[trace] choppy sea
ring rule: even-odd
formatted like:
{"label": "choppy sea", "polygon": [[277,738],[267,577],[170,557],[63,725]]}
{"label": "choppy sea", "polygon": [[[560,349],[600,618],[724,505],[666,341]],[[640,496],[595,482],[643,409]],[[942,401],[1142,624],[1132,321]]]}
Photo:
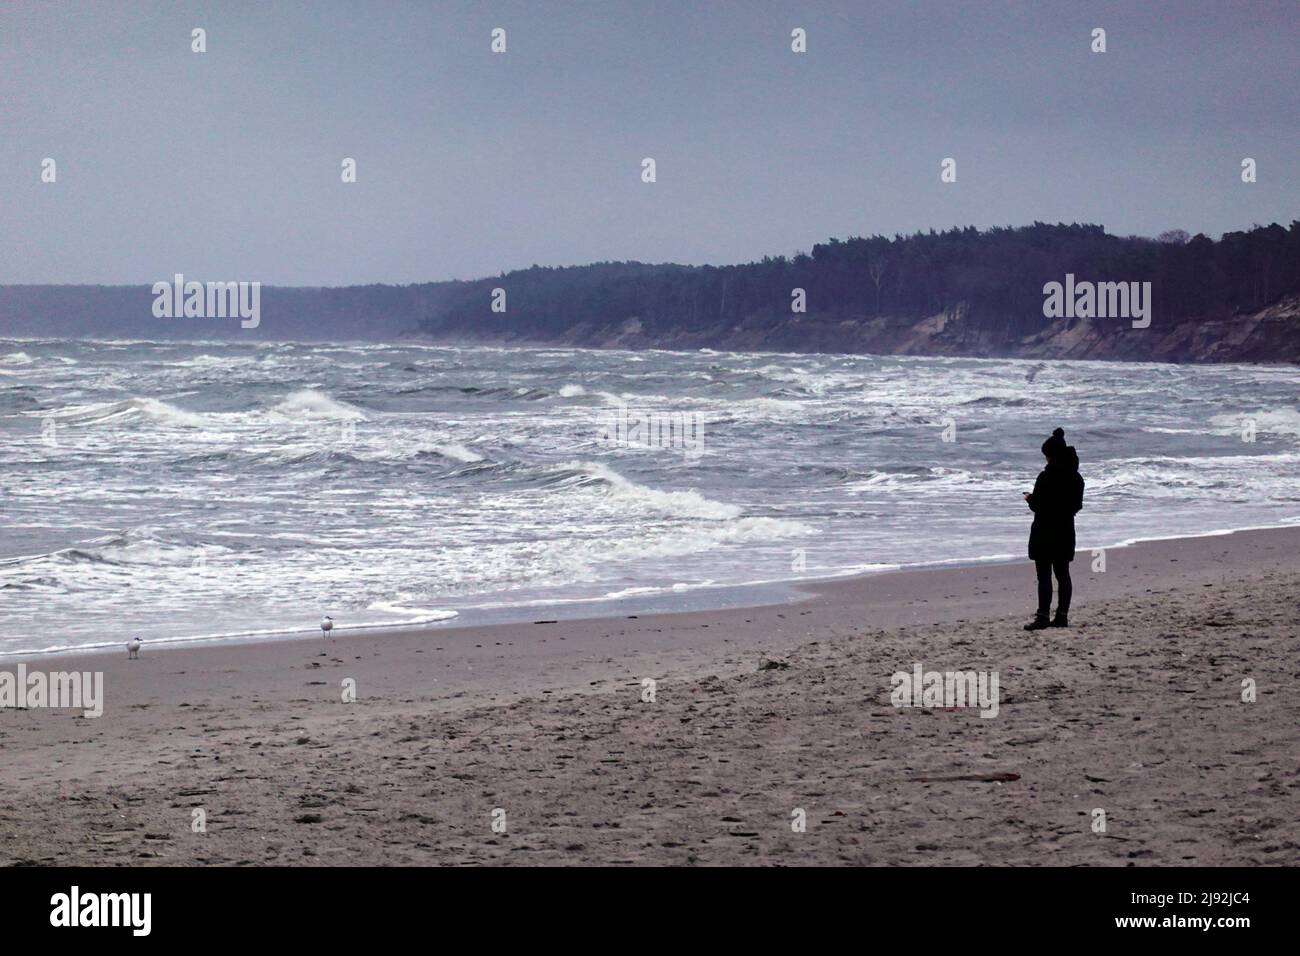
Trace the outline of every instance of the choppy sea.
{"label": "choppy sea", "polygon": [[0,339],[0,653],[116,645],[130,636],[168,640],[310,634],[327,613],[340,629],[538,615],[538,607],[644,607],[671,601],[707,602],[728,589],[907,566],[1023,556],[1030,517],[1021,499],[1041,465],[1040,443],[1058,425],[1079,451],[1088,491],[1078,524],[1081,547],[1112,546],[1139,539],[1300,522],[1300,368],[811,355],[592,351],[568,349]]}

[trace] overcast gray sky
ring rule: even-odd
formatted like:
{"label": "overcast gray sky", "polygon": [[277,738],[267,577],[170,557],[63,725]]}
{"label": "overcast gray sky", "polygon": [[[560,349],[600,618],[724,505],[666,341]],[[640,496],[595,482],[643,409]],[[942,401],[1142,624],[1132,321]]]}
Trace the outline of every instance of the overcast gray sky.
{"label": "overcast gray sky", "polygon": [[[191,278],[320,285],[472,278],[520,267],[625,259],[720,264],[793,253],[827,237],[1057,220],[1101,222],[1112,232],[1153,235],[1173,226],[1211,234],[1300,217],[1300,5],[1295,2],[697,2],[390,2],[42,3],[8,0],[0,8],[0,282],[150,283],[181,271]],[[1258,162],[1258,183],[1242,184],[1239,163],[1247,155]],[[358,183],[340,182],[342,158],[357,159]],[[1092,28],[1107,30],[1107,53],[1090,52]],[[957,183],[939,182],[944,157],[957,160]],[[656,159],[658,182],[641,182],[641,158]],[[193,27],[207,30],[207,53],[190,52]],[[807,54],[790,51],[794,27],[807,29]],[[507,30],[507,53],[489,50],[494,27]],[[39,181],[44,157],[57,161],[57,183]]]}

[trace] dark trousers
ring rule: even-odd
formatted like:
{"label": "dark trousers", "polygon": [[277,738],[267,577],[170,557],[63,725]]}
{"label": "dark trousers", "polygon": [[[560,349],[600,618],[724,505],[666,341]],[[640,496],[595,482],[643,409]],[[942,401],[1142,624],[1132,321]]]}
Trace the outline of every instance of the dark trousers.
{"label": "dark trousers", "polygon": [[1046,619],[1050,613],[1053,590],[1052,577],[1054,572],[1058,586],[1058,615],[1066,616],[1069,610],[1072,594],[1072,583],[1069,570],[1070,564],[1069,560],[1060,559],[1055,561],[1039,560],[1035,561],[1038,590],[1038,603],[1037,616]]}

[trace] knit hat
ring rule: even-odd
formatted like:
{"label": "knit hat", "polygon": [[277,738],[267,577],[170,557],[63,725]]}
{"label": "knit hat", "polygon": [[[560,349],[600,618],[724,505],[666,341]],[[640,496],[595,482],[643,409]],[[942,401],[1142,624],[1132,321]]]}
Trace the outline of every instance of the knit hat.
{"label": "knit hat", "polygon": [[1041,447],[1042,453],[1049,458],[1058,458],[1065,452],[1066,448],[1065,436],[1064,430],[1058,427],[1053,432],[1051,436],[1045,441]]}

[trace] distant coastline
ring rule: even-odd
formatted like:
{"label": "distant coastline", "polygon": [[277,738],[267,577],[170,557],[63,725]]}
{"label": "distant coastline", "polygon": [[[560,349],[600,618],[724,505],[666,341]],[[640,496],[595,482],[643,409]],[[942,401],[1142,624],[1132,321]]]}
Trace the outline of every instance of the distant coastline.
{"label": "distant coastline", "polygon": [[[722,267],[629,262],[518,270],[488,278],[415,284],[306,288],[263,286],[262,320],[258,328],[243,328],[231,318],[157,317],[151,286],[57,285],[0,285],[0,336],[179,340],[429,342],[504,345],[556,345],[602,349],[654,349],[1189,362],[1300,363],[1300,220],[1226,234],[1218,240],[1172,231],[1154,239],[1112,236],[1096,225],[1046,224],[980,231],[970,227],[908,236],[835,239],[814,246],[811,253]],[[1099,299],[1054,309],[1045,290],[1074,287],[1075,278]],[[1115,316],[1106,305],[1128,305],[1120,293],[1140,284],[1145,292],[1141,322]],[[261,283],[259,276],[192,276],[196,280]]]}

